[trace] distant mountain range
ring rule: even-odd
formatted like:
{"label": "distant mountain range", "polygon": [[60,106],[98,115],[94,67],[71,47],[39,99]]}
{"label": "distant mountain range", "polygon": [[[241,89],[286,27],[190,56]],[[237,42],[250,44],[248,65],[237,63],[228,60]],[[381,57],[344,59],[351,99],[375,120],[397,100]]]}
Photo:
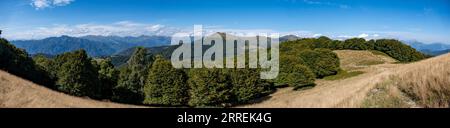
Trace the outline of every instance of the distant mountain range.
{"label": "distant mountain range", "polygon": [[[99,36],[89,35],[91,36],[75,37],[65,36],[55,37],[51,37],[39,40],[19,40],[11,41],[15,46],[21,48],[25,49],[28,53],[33,55],[36,54],[57,55],[62,53],[76,50],[81,49],[85,49],[89,55],[95,57],[116,55],[120,55],[121,51],[123,53],[129,51],[134,47],[140,46],[145,47],[151,47],[166,46],[170,45],[171,38],[167,36],[145,36],[131,37],[109,36]],[[431,55],[439,55],[444,54],[450,52],[450,44],[437,43],[429,44],[423,43],[416,41],[403,41],[403,42],[424,53]],[[300,39],[302,38],[294,35],[288,35],[286,36],[280,37],[280,42],[290,41]]]}
{"label": "distant mountain range", "polygon": [[403,41],[404,43],[409,45],[414,48],[426,54],[435,56],[437,55],[441,55],[450,52],[450,44],[438,43],[433,43],[429,44],[416,41]]}
{"label": "distant mountain range", "polygon": [[170,37],[162,36],[148,36],[130,37],[108,36],[90,36],[78,37],[62,36],[60,37],[52,37],[39,40],[20,40],[10,41],[17,47],[22,48],[26,50],[30,54],[37,54],[39,53],[51,55],[55,55],[63,53],[80,49],[85,49],[90,56],[109,56],[115,53],[134,47],[138,46],[149,47],[161,46],[170,44]]}
{"label": "distant mountain range", "polygon": [[279,41],[282,42],[288,41],[292,41],[297,40],[302,38],[294,35],[287,35],[285,36],[280,37]]}

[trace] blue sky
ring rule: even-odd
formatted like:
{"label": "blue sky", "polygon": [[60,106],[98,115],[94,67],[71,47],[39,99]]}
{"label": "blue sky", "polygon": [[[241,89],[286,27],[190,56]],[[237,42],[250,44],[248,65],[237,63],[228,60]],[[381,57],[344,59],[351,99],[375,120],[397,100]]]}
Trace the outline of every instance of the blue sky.
{"label": "blue sky", "polygon": [[263,32],[277,32],[283,34],[293,34],[306,37],[311,37],[323,35],[338,39],[353,37],[376,38],[395,38],[405,40],[416,40],[429,43],[434,42],[450,43],[450,0],[207,0],[81,0],[0,0],[0,14],[1,20],[0,29],[4,30],[4,37],[14,39],[32,39],[63,35],[81,36],[86,35],[113,35],[126,36],[149,35],[169,35],[179,31],[184,31],[192,28],[194,24],[200,24],[212,31]]}

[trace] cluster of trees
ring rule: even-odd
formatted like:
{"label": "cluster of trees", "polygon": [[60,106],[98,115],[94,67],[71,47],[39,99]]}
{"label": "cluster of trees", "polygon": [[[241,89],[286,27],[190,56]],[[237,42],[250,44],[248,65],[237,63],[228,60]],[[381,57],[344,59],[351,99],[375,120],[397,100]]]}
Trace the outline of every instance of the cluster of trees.
{"label": "cluster of trees", "polygon": [[225,106],[249,102],[249,101],[266,95],[273,91],[274,88],[270,82],[260,79],[260,74],[258,69],[208,69],[204,68],[194,69],[177,69],[173,68],[170,62],[161,56],[156,56],[154,62],[148,70],[148,75],[143,88],[144,98],[143,103],[145,104],[171,106],[178,106],[182,105],[195,106]]}
{"label": "cluster of trees", "polygon": [[361,38],[356,38],[348,39],[344,41],[337,40],[333,40],[327,37],[323,36],[318,38],[308,38],[285,42],[286,44],[299,45],[299,44],[303,47],[312,49],[317,48],[324,48],[334,50],[375,50],[383,52],[395,59],[396,59],[402,62],[411,62],[421,60],[427,58],[428,56],[418,51],[410,46],[405,44],[400,41],[393,39],[386,39],[370,40],[366,41],[365,39]]}
{"label": "cluster of trees", "polygon": [[53,85],[53,81],[45,71],[44,68],[37,65],[35,63],[25,50],[17,48],[13,45],[10,44],[10,42],[2,38],[0,38],[0,69],[2,70],[18,76],[29,80],[35,83],[49,87]]}
{"label": "cluster of trees", "polygon": [[287,42],[280,45],[280,73],[275,81],[275,85],[282,86],[292,86],[298,88],[309,86],[313,86],[316,78],[323,78],[323,77],[337,74],[340,69],[340,65],[338,56],[335,53],[328,49],[317,48],[317,49],[310,47],[303,43],[297,43]]}

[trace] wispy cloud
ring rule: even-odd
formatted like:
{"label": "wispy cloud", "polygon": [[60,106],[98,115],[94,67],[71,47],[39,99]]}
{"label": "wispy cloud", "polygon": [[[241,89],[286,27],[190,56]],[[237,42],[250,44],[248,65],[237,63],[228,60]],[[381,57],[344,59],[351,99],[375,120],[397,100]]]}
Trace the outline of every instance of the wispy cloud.
{"label": "wispy cloud", "polygon": [[374,39],[379,39],[387,36],[381,36],[380,34],[373,32],[375,33],[368,32],[364,32],[366,33],[362,33],[358,35],[327,35],[331,38],[339,40],[344,40],[352,38],[363,38],[367,40]]}
{"label": "wispy cloud", "polygon": [[65,6],[75,1],[76,0],[31,0],[31,1],[30,5],[36,9],[36,10],[40,10],[42,9],[54,7],[61,6]]}
{"label": "wispy cloud", "polygon": [[304,3],[312,5],[320,5],[333,6],[345,9],[351,8],[349,7],[351,6],[344,4],[331,2],[327,1],[311,0],[303,0]]}

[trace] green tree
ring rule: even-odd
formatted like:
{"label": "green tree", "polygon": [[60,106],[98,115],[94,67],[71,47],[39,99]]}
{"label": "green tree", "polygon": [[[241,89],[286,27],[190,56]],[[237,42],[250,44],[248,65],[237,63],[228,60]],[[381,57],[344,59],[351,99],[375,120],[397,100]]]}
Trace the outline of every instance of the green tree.
{"label": "green tree", "polygon": [[315,48],[330,48],[331,46],[332,40],[329,38],[325,36],[322,36],[316,39]]}
{"label": "green tree", "polygon": [[171,62],[165,59],[160,56],[158,56],[149,71],[147,82],[144,88],[145,97],[144,104],[163,105],[186,105],[188,98],[188,85],[186,84],[187,78],[185,74],[182,70],[173,68]]}
{"label": "green tree", "polygon": [[56,57],[55,61],[57,66],[56,67],[58,80],[57,81],[57,89],[66,93],[77,96],[88,96],[92,98],[98,98],[99,88],[98,73],[94,66],[92,65],[91,60],[87,55],[86,51],[82,50],[77,51],[65,53]]}
{"label": "green tree", "polygon": [[117,84],[119,75],[119,71],[116,69],[115,68],[110,59],[105,59],[107,60],[100,60],[99,63],[99,71],[98,69],[100,83],[101,87],[100,92],[102,100],[103,99],[111,99],[113,94],[113,89]]}
{"label": "green tree", "polygon": [[120,70],[119,81],[118,79],[118,84],[114,89],[114,95],[113,100],[120,102],[127,103],[133,103],[138,104],[142,103],[143,99],[144,99],[143,88],[145,84],[147,77],[147,71],[150,64],[148,63],[150,62],[146,57],[147,51],[146,49],[142,47],[138,47],[128,61],[126,66],[124,68]]}
{"label": "green tree", "polygon": [[190,89],[189,91],[190,95],[189,106],[219,106],[225,103],[229,102],[232,93],[231,91],[232,87],[228,77],[230,76],[222,69],[207,69],[204,68],[200,69],[191,69],[189,73],[189,79],[188,81]]}
{"label": "green tree", "polygon": [[253,99],[261,97],[266,95],[273,91],[273,84],[268,82],[268,81],[261,79],[260,78],[260,69],[250,69],[246,68],[248,69],[235,69],[229,70],[231,83],[233,87],[232,88],[233,97],[232,100],[235,103],[244,103],[248,102]]}

